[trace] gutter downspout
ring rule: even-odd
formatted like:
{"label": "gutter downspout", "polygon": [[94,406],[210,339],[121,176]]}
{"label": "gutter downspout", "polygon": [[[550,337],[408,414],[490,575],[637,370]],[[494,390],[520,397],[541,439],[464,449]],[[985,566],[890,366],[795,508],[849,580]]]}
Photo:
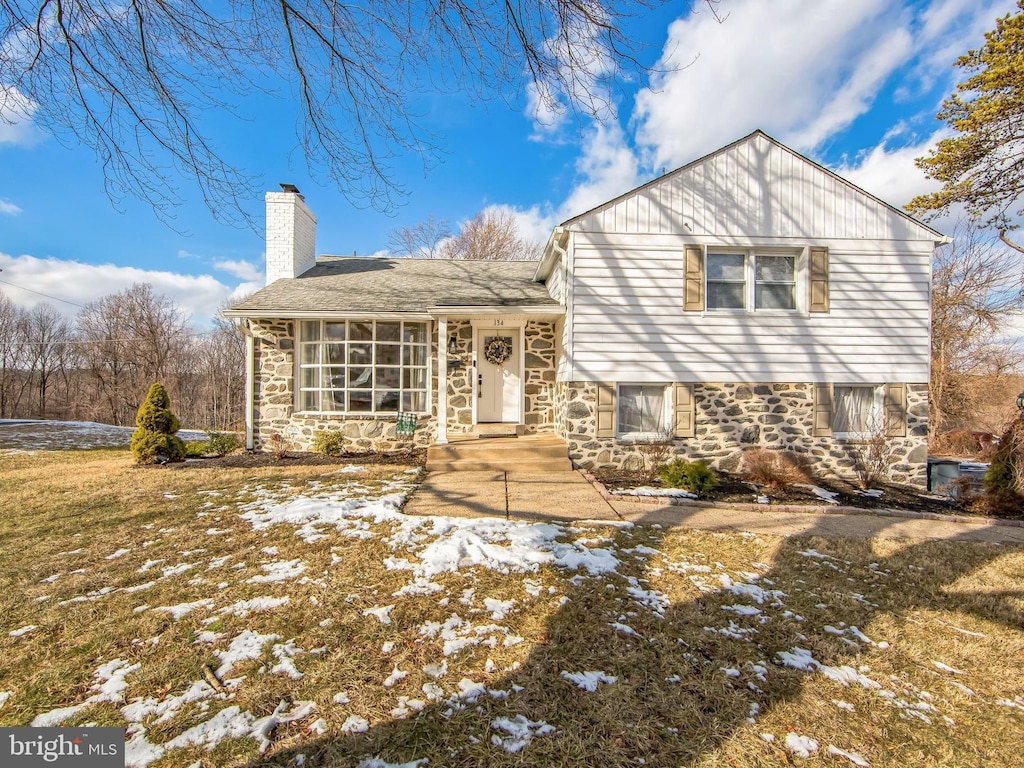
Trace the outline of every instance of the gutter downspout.
{"label": "gutter downspout", "polygon": [[254,451],[255,385],[255,338],[247,318],[235,318],[235,324],[246,338],[246,377],[245,400],[245,448],[249,451]]}

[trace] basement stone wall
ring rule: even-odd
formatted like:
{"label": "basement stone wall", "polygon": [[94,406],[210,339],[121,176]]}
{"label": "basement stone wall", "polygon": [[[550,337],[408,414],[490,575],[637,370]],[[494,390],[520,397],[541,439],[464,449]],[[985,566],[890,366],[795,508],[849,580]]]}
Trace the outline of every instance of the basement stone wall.
{"label": "basement stone wall", "polygon": [[[792,451],[808,455],[814,460],[815,470],[824,476],[854,477],[858,454],[867,453],[864,442],[812,436],[813,383],[733,384],[700,383],[694,386],[696,437],[674,440],[673,455],[692,460],[704,459],[713,467],[726,471],[737,471],[743,451],[754,447]],[[597,438],[595,410],[597,382],[567,382],[559,385],[558,399],[566,416],[558,431],[568,443],[570,458],[578,465],[586,468],[617,467],[628,469],[643,469],[645,459],[636,443],[615,438]],[[921,486],[926,485],[928,417],[927,384],[909,384],[907,388],[907,437],[891,438],[892,454],[889,461],[889,481]]]}

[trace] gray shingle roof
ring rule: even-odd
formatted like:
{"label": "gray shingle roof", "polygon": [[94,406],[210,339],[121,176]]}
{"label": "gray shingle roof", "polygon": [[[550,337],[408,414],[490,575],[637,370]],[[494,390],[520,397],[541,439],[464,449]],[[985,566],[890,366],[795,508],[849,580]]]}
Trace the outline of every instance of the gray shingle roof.
{"label": "gray shingle roof", "polygon": [[279,280],[232,307],[231,313],[280,311],[285,317],[290,312],[331,311],[354,312],[424,312],[432,306],[534,306],[557,305],[543,284],[532,281],[538,264],[532,261],[459,261],[401,258],[354,257],[320,257],[314,267],[296,278]]}

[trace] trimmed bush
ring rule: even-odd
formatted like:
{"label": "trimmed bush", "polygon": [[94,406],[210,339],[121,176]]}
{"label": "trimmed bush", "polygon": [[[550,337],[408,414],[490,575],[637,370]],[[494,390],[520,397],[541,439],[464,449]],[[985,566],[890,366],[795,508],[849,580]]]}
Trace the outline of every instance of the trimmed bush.
{"label": "trimmed bush", "polygon": [[692,462],[678,458],[659,468],[659,476],[664,484],[669,487],[686,489],[698,494],[706,493],[714,489],[718,484],[717,476],[713,470],[709,468],[705,461],[696,461]]}
{"label": "trimmed bush", "polygon": [[209,439],[205,444],[205,453],[214,455],[219,457],[232,453],[241,447],[241,441],[236,434],[228,432],[209,432]]}
{"label": "trimmed bush", "polygon": [[182,461],[185,456],[185,444],[173,434],[180,429],[180,422],[170,409],[170,399],[161,383],[154,383],[137,413],[136,422],[137,427],[132,436],[131,449],[136,464],[148,465]]}
{"label": "trimmed bush", "polygon": [[185,443],[185,458],[201,458],[209,453],[209,443],[206,441],[189,441]]}
{"label": "trimmed bush", "polygon": [[135,429],[131,437],[131,452],[136,464],[164,464],[182,461],[185,456],[185,444],[173,434],[182,426],[176,416],[171,413],[171,399],[163,385],[158,382],[152,386],[138,410],[135,420]]}
{"label": "trimmed bush", "polygon": [[315,433],[312,443],[312,449],[314,452],[330,456],[339,456],[343,454],[345,450],[345,437],[340,431],[334,430],[322,430]]}

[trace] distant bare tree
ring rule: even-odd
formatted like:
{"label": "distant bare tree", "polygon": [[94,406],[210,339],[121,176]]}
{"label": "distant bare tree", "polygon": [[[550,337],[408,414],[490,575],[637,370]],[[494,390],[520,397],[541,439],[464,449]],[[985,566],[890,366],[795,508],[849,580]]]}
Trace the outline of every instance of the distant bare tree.
{"label": "distant bare tree", "polygon": [[537,260],[541,257],[543,248],[542,244],[522,238],[514,215],[507,210],[488,208],[462,224],[458,234],[442,242],[438,250],[441,258],[460,260]]}
{"label": "distant bare tree", "polygon": [[432,215],[425,221],[409,226],[399,228],[391,231],[388,236],[388,246],[390,250],[403,257],[424,258],[437,258],[439,247],[443,241],[451,236],[451,230],[447,219],[435,220]]}
{"label": "distant bare tree", "polygon": [[0,293],[0,418],[10,418],[15,416],[28,385],[28,380],[25,371],[28,362],[27,358],[29,349],[26,344],[27,334],[27,312],[13,303],[6,295]]}
{"label": "distant bare tree", "polygon": [[[74,348],[72,344],[72,327],[66,318],[49,304],[39,304],[26,314],[26,346],[28,350],[28,374],[36,396],[36,418],[45,419],[57,415],[49,403],[49,395],[54,378],[60,376],[67,382],[69,367],[73,364]],[[68,403],[62,402],[59,409],[61,414],[66,413]]]}
{"label": "distant bare tree", "polygon": [[1000,337],[1013,313],[1021,310],[1024,284],[1018,259],[994,237],[986,235],[973,224],[960,224],[955,231],[954,244],[937,249],[933,267],[932,322],[932,368],[930,390],[932,434],[936,434],[952,426],[968,427],[971,413],[980,409],[986,388],[985,381],[995,384],[999,377],[1016,373],[1024,359],[1024,350],[1005,343]]}
{"label": "distant bare tree", "polygon": [[129,425],[151,384],[162,380],[170,371],[170,363],[173,356],[180,353],[191,334],[186,317],[169,298],[157,295],[149,284],[136,284],[122,292],[111,294],[87,305],[78,315],[77,324],[84,365],[95,381],[103,410],[97,416],[116,424]]}

